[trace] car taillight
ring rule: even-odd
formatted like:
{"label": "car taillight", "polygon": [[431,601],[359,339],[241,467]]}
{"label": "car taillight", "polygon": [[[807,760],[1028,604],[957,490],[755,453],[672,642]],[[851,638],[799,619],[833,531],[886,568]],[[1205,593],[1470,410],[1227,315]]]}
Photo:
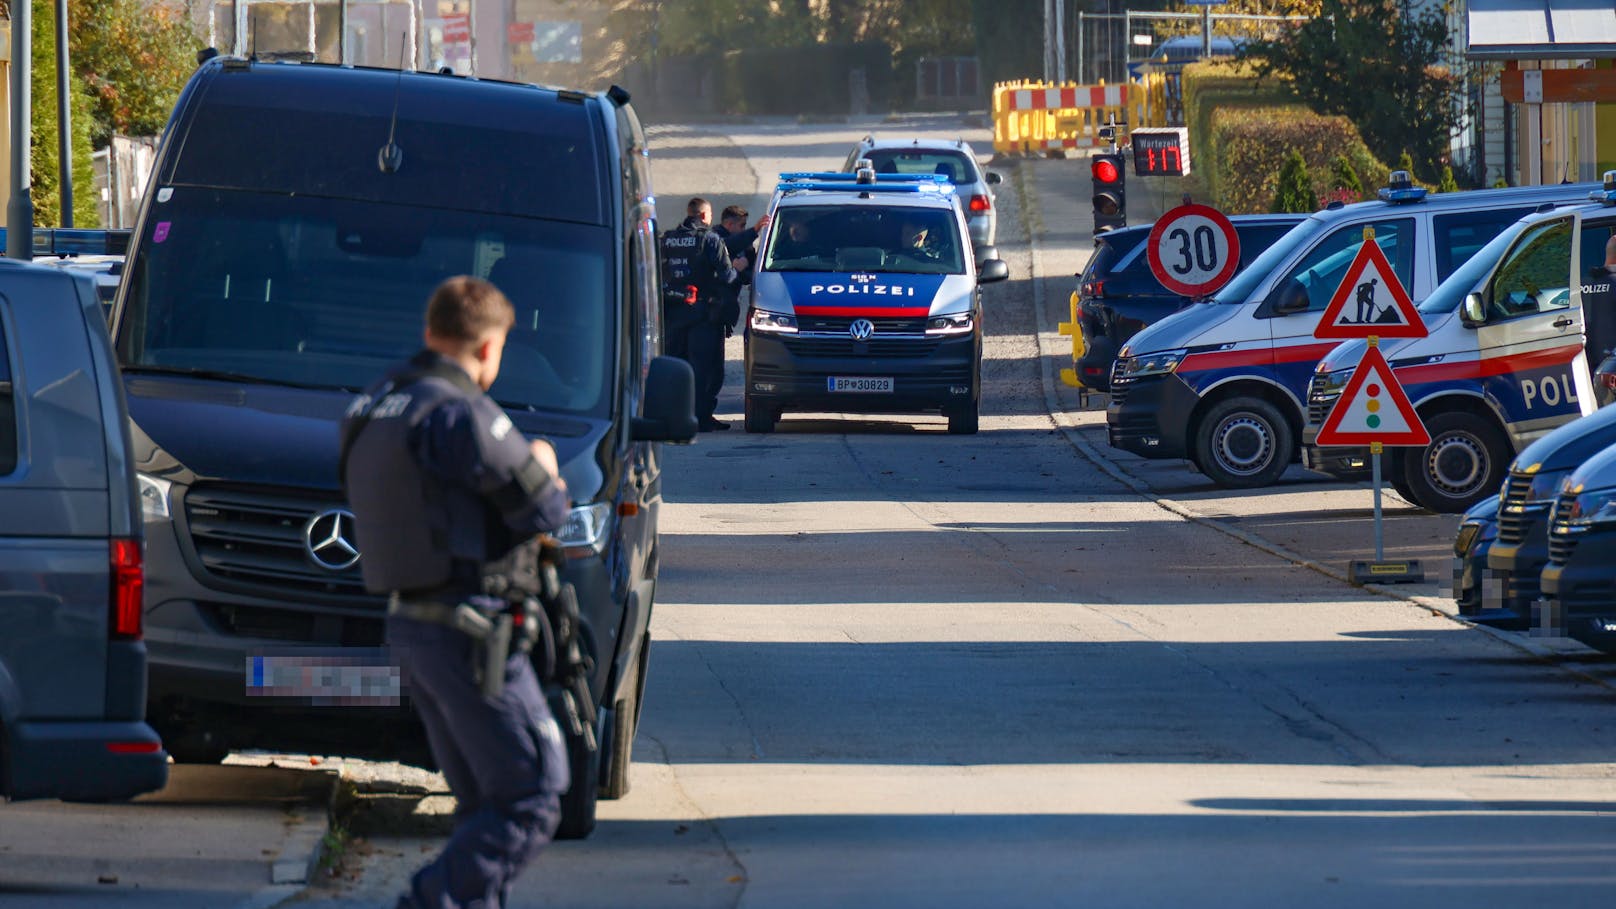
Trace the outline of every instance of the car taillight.
{"label": "car taillight", "polygon": [[1083,284],[1081,291],[1082,295],[1096,297],[1104,295],[1104,286],[1105,282],[1103,281],[1090,281]]}
{"label": "car taillight", "polygon": [[971,196],[968,202],[968,210],[972,213],[980,213],[990,211],[992,206],[989,196],[982,194],[977,194]]}
{"label": "car taillight", "polygon": [[110,546],[111,592],[110,598],[111,614],[110,636],[115,639],[139,640],[143,634],[143,560],[140,541],[132,539],[113,539]]}

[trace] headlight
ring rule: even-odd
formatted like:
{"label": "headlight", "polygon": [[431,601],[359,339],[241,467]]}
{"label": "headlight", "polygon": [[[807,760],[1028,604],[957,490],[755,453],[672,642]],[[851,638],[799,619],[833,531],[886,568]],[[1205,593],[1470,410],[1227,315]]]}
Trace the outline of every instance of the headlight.
{"label": "headlight", "polygon": [[608,502],[576,507],[570,511],[566,522],[554,535],[562,545],[570,548],[577,547],[597,548],[605,536],[612,507]]}
{"label": "headlight", "polygon": [[928,320],[926,331],[927,336],[946,336],[968,334],[974,330],[974,322],[970,313],[960,313],[933,317]]}
{"label": "headlight", "polygon": [[142,473],[136,473],[138,491],[142,512],[145,520],[169,519],[170,515],[169,496],[173,482]]}
{"label": "headlight", "polygon": [[1128,359],[1122,367],[1122,377],[1131,378],[1159,374],[1173,373],[1186,355],[1187,350],[1179,349],[1148,354]]}
{"label": "headlight", "polygon": [[1318,387],[1322,390],[1338,390],[1344,388],[1352,375],[1355,371],[1355,367],[1335,370],[1315,379]]}
{"label": "headlight", "polygon": [[1569,489],[1561,494],[1573,497],[1573,503],[1564,523],[1572,528],[1588,529],[1594,526],[1616,523],[1616,487],[1601,489],[1573,494]]}
{"label": "headlight", "polygon": [[795,316],[770,312],[762,310],[753,310],[750,321],[750,326],[753,331],[772,333],[795,333],[799,330]]}
{"label": "headlight", "polygon": [[1529,486],[1525,502],[1526,506],[1548,507],[1558,494],[1565,478],[1569,474],[1570,470],[1540,472],[1533,477]]}

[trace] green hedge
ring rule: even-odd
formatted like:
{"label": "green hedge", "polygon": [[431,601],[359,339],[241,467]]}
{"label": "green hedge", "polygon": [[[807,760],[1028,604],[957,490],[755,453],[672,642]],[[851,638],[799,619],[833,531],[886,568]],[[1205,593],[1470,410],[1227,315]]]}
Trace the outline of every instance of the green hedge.
{"label": "green hedge", "polygon": [[1258,80],[1249,67],[1238,63],[1205,63],[1186,66],[1183,77],[1184,101],[1196,168],[1214,204],[1230,214],[1268,211],[1276,197],[1281,169],[1292,150],[1300,153],[1322,202],[1338,199],[1345,202],[1359,201],[1357,192],[1336,190],[1342,181],[1336,173],[1335,160],[1345,156],[1368,194],[1385,183],[1391,169],[1371,155],[1355,127],[1344,117],[1318,115],[1295,99],[1280,79]]}

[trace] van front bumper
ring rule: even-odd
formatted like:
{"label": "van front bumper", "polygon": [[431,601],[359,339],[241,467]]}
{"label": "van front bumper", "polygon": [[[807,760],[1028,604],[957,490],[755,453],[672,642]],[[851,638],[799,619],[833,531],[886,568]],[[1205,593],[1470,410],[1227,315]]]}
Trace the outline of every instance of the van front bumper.
{"label": "van front bumper", "polygon": [[[766,407],[868,413],[908,413],[941,411],[973,404],[980,399],[981,335],[893,343],[915,343],[915,349],[899,356],[840,352],[826,356],[814,353],[813,340],[749,331],[746,348],[744,393],[753,401]],[[892,378],[892,392],[855,393],[829,391],[829,381],[835,377]]]}
{"label": "van front bumper", "polygon": [[1118,381],[1113,377],[1110,403],[1106,411],[1108,439],[1111,446],[1151,459],[1181,459],[1189,456],[1188,427],[1190,417],[1200,399],[1198,394],[1176,374],[1163,374]]}
{"label": "van front bumper", "polygon": [[7,788],[12,799],[56,798],[68,801],[120,801],[165,787],[168,776],[168,755],[152,727],[140,721],[104,722],[44,722],[20,722],[7,727]]}
{"label": "van front bumper", "polygon": [[1570,636],[1605,653],[1616,653],[1616,528],[1597,526],[1579,536],[1574,549],[1565,562],[1549,562],[1541,574],[1542,597],[1556,606],[1563,617],[1565,631]]}

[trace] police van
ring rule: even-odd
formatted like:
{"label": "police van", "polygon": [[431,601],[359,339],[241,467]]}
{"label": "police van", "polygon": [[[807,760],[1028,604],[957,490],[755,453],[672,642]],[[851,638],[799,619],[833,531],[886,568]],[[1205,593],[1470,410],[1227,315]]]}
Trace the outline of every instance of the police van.
{"label": "police van", "polygon": [[879,175],[863,161],[855,173],[784,173],[770,203],[771,223],[760,245],[762,258],[754,279],[745,339],[744,423],[748,432],[772,432],[784,410],[877,413],[941,412],[951,433],[977,432],[983,331],[978,285],[1007,279],[1008,269],[991,247],[973,248],[954,188],[943,175]]}
{"label": "police van", "polygon": [[[1418,307],[1430,333],[1424,338],[1381,341],[1381,350],[1433,438],[1426,448],[1392,448],[1389,476],[1394,488],[1409,501],[1436,512],[1458,513],[1497,491],[1516,452],[1560,425],[1592,412],[1597,407],[1590,365],[1602,359],[1601,331],[1585,331],[1585,315],[1597,322],[1611,298],[1609,273],[1604,270],[1605,249],[1616,223],[1616,173],[1607,174],[1607,188],[1593,194],[1601,204],[1534,213],[1510,227],[1448,279]],[[1304,434],[1306,464],[1326,472],[1341,473],[1364,455],[1355,449],[1320,449],[1311,444],[1365,350],[1364,340],[1342,342],[1319,363],[1309,386],[1309,422]],[[1584,306],[1599,297],[1606,306]]]}
{"label": "police van", "polygon": [[1313,337],[1318,319],[1347,272],[1368,227],[1411,297],[1419,302],[1501,231],[1545,202],[1585,201],[1596,183],[1486,190],[1429,196],[1400,170],[1375,201],[1328,207],[1296,226],[1206,303],[1193,306],[1144,329],[1120,352],[1114,367],[1107,422],[1110,445],[1150,458],[1186,458],[1218,485],[1234,489],[1272,484],[1297,457],[1306,416],[1303,401],[1316,364],[1338,344]]}

